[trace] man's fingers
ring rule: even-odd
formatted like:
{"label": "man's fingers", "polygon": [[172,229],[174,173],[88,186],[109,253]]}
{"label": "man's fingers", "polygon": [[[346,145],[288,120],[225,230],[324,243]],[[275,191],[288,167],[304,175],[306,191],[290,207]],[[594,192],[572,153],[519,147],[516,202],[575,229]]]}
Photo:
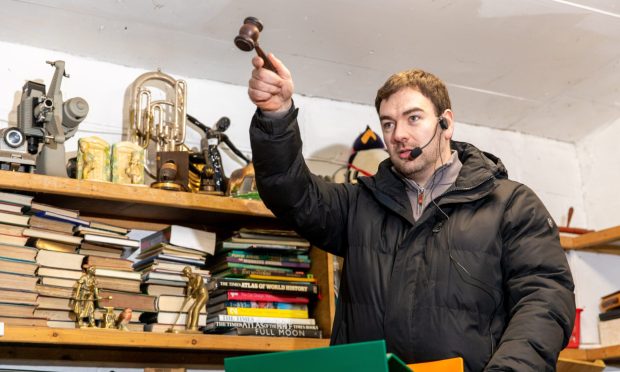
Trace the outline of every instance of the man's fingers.
{"label": "man's fingers", "polygon": [[270,84],[261,80],[253,78],[254,79],[250,79],[249,83],[249,87],[254,89],[256,90],[263,91],[269,93],[273,95],[280,93],[281,89],[280,87],[276,85]]}
{"label": "man's fingers", "polygon": [[259,90],[249,87],[248,90],[248,95],[250,96],[251,100],[255,102],[256,103],[268,101],[272,96],[270,93]]}
{"label": "man's fingers", "polygon": [[263,68],[264,62],[262,58],[258,56],[254,56],[252,59],[252,65],[257,69]]}
{"label": "man's fingers", "polygon": [[271,53],[269,53],[268,57],[275,68],[279,76],[284,79],[290,79],[291,77],[290,71],[288,69],[282,62]]}

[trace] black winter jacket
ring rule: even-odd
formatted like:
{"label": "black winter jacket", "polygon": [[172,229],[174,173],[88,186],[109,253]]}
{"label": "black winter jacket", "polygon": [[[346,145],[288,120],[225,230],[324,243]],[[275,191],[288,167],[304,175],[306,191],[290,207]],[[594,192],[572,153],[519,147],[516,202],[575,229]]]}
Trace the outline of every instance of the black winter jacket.
{"label": "black winter jacket", "polygon": [[467,371],[553,371],[560,351],[566,344],[572,330],[575,314],[572,276],[559,241],[558,230],[542,203],[528,187],[507,179],[507,172],[499,159],[466,143],[452,142],[463,166],[455,184],[426,209],[418,221],[414,221],[404,182],[392,171],[389,159],[382,162],[376,176],[360,178],[357,185],[328,183],[310,173],[302,157],[302,144],[294,110],[282,119],[269,120],[257,110],[250,131],[257,186],[262,199],[275,215],[293,225],[296,230],[315,245],[344,258],[344,267],[331,344],[337,344],[386,339],[388,350],[410,363],[460,356],[464,358]]}

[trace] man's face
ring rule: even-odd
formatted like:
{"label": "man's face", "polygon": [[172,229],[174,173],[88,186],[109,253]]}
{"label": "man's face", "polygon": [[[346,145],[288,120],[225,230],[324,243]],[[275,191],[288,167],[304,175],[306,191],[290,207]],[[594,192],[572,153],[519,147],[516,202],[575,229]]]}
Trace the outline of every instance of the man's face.
{"label": "man's face", "polygon": [[439,142],[443,134],[438,132],[419,157],[413,160],[409,158],[410,151],[418,146],[422,147],[432,138],[435,131],[439,131],[437,115],[432,102],[417,90],[412,88],[404,88],[381,102],[379,112],[382,130],[387,149],[394,167],[403,175],[419,183],[428,179],[434,171],[439,158]]}

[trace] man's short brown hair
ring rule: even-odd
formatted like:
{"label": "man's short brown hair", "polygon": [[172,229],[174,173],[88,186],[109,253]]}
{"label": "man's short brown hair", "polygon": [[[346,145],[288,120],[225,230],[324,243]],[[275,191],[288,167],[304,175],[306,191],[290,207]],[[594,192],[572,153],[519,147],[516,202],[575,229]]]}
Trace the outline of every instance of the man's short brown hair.
{"label": "man's short brown hair", "polygon": [[419,69],[411,69],[391,75],[388,79],[378,91],[375,100],[375,106],[378,114],[380,108],[381,102],[402,89],[409,87],[417,90],[431,101],[436,111],[435,113],[438,117],[446,110],[451,108],[451,104],[448,92],[446,87],[442,80],[430,73]]}

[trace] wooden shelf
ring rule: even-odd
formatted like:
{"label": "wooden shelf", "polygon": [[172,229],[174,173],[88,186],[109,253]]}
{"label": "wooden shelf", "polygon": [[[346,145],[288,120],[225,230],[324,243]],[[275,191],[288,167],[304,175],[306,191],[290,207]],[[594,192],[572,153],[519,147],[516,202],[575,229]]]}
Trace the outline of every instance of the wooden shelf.
{"label": "wooden shelf", "polygon": [[616,361],[620,360],[620,345],[613,345],[609,346],[587,349],[565,349],[561,352],[560,356],[566,358],[578,360],[595,361],[593,360]]}
{"label": "wooden shelf", "polygon": [[606,229],[580,235],[573,236],[561,235],[560,238],[562,247],[566,250],[573,250],[590,251],[599,253],[616,254],[620,254],[620,226],[617,226]]}
{"label": "wooden shelf", "polygon": [[329,339],[284,338],[264,337],[212,335],[196,334],[165,334],[141,332],[123,332],[114,330],[92,329],[57,329],[42,327],[5,326],[5,335],[0,337],[0,359],[5,361],[10,360],[66,361],[80,364],[98,362],[109,364],[135,364],[135,365],[172,363],[176,365],[195,366],[222,363],[224,357],[254,353],[293,350],[329,346]]}
{"label": "wooden shelf", "polygon": [[249,200],[184,192],[177,192],[155,189],[145,186],[135,186],[82,180],[6,171],[0,171],[0,189],[21,191],[35,195],[37,201],[63,206],[67,208],[80,210],[82,214],[93,216],[108,216],[112,215],[116,218],[138,219],[145,221],[164,221],[169,224],[180,221],[221,226],[232,223],[236,225],[258,224],[263,226],[276,223],[273,215],[261,201]]}
{"label": "wooden shelf", "polygon": [[[310,253],[312,261],[310,272],[317,278],[322,297],[310,311],[326,339],[282,338],[192,334],[166,334],[80,329],[58,329],[43,327],[21,327],[5,325],[5,335],[0,337],[0,360],[33,364],[55,365],[60,364],[132,366],[183,366],[187,367],[214,366],[221,368],[224,357],[254,353],[292,350],[328,346],[335,309],[333,257],[318,249],[312,249]],[[283,228],[286,224],[274,217],[262,202],[207,195],[159,190],[147,187],[122,185],[14,172],[0,171],[0,190],[13,190],[34,195],[36,201],[79,210],[80,216],[88,220],[99,220],[130,228],[157,229],[169,224],[196,225],[218,233],[225,233],[244,227]]]}

